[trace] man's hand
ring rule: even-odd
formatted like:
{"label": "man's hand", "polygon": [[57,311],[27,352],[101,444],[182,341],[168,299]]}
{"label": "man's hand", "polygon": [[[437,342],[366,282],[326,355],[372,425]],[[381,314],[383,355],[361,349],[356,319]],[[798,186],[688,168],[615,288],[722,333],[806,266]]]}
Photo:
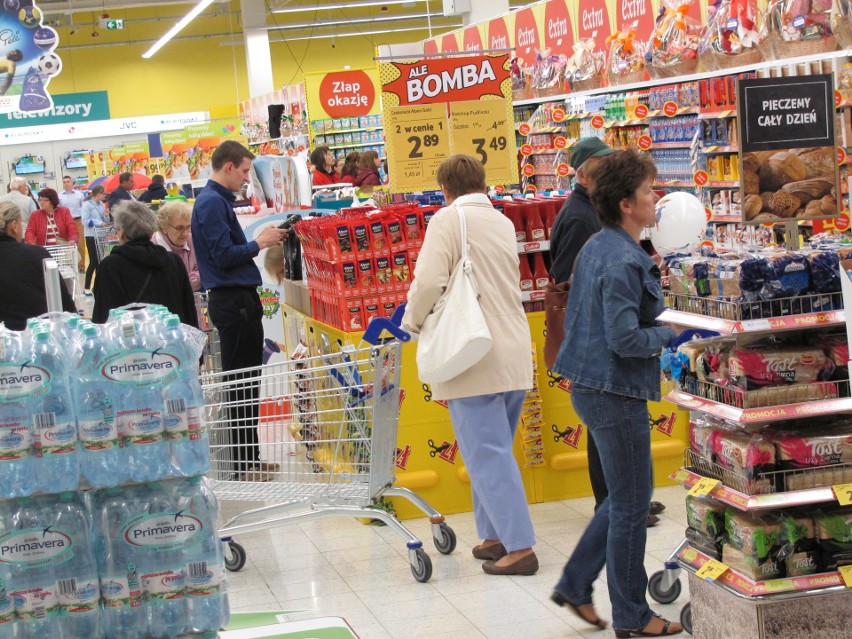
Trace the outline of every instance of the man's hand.
{"label": "man's hand", "polygon": [[264,229],[261,233],[255,240],[260,248],[261,249],[265,249],[280,243],[288,237],[288,231],[271,226]]}

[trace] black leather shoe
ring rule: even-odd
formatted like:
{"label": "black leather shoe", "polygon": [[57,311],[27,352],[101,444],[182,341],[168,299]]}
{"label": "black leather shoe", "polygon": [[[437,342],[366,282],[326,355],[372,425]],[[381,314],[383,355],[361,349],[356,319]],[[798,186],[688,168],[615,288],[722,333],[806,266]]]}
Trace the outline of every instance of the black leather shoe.
{"label": "black leather shoe", "polygon": [[539,564],[535,553],[531,553],[506,566],[500,566],[496,565],[496,561],[487,561],[482,565],[483,569],[487,574],[496,575],[533,575],[539,570]]}

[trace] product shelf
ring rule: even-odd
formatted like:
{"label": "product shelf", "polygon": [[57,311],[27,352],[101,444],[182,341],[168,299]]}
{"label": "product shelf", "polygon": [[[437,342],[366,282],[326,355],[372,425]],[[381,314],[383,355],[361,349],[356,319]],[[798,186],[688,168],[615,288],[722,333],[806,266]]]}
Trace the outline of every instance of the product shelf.
{"label": "product shelf", "polygon": [[656,188],[692,188],[697,187],[693,181],[671,180],[673,181],[656,182],[653,186]]}
{"label": "product shelf", "polygon": [[786,331],[817,327],[841,326],[845,324],[845,310],[837,310],[780,317],[771,317],[764,319],[742,320],[725,319],[677,310],[667,309],[658,317],[659,321],[692,328],[712,330],[725,334],[741,334]]}
{"label": "product shelf", "polygon": [[714,215],[708,223],[742,223],[742,217],[734,215]]}
{"label": "product shelf", "polygon": [[321,131],[315,131],[315,135],[323,135],[343,133],[362,132],[371,132],[379,130],[383,130],[383,126],[377,126],[373,127],[367,127],[344,129],[328,129]]}
{"label": "product shelf", "polygon": [[737,181],[710,181],[703,187],[708,188],[739,188],[741,182]]}
{"label": "product shelf", "polygon": [[[714,583],[738,597],[754,601],[778,600],[785,598],[822,595],[831,592],[844,590],[846,586],[839,572],[816,573],[812,575],[760,581],[754,581],[729,568]],[[710,561],[710,557],[684,542],[676,553],[678,563],[687,571],[694,573]]]}
{"label": "product shelf", "polygon": [[550,250],[550,242],[546,240],[544,241],[520,242],[517,243],[517,253],[522,254],[540,252],[545,252]]}
{"label": "product shelf", "polygon": [[710,146],[702,149],[702,153],[711,155],[716,154],[720,154],[735,153],[739,152],[739,146]]}
{"label": "product shelf", "polygon": [[547,134],[560,133],[567,131],[567,127],[559,125],[555,125],[551,127],[547,127],[536,129],[531,129],[527,135]]}
{"label": "product shelf", "polygon": [[354,143],[335,145],[328,145],[328,148],[332,150],[336,150],[348,148],[358,148],[372,146],[384,146],[385,143],[382,141],[374,141],[372,142]]}
{"label": "product shelf", "polygon": [[698,112],[698,119],[720,119],[736,117],[736,111],[737,110],[733,109],[714,112]]}
{"label": "product shelf", "polygon": [[678,142],[653,142],[650,150],[681,149],[689,149],[693,147],[693,143],[689,141],[682,141]]}

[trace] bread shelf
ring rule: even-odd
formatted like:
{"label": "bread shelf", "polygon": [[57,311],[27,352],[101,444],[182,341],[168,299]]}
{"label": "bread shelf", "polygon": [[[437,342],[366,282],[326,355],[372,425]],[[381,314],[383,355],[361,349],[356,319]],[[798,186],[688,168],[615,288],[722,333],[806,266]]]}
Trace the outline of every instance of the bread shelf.
{"label": "bread shelf", "polygon": [[711,146],[700,149],[706,155],[720,154],[733,153],[739,153],[739,146]]}
{"label": "bread shelf", "polygon": [[695,410],[745,425],[764,424],[769,422],[782,421],[810,417],[847,413],[852,413],[852,398],[847,397],[843,398],[822,399],[794,404],[747,408],[740,408],[730,405],[687,393],[679,390],[671,391],[664,399],[688,410]]}

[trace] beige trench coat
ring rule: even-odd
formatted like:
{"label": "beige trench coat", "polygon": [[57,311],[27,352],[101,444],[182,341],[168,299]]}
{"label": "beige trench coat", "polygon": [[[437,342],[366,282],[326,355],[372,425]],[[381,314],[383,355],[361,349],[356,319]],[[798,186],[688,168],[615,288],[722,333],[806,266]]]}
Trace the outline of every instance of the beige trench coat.
{"label": "beige trench coat", "polygon": [[454,268],[461,257],[460,225],[455,206],[462,206],[466,217],[471,258],[481,295],[481,307],[494,341],[491,351],[471,368],[450,381],[432,386],[432,398],[442,400],[455,399],[532,388],[531,334],[521,301],[519,265],[514,226],[510,220],[493,208],[485,194],[471,194],[458,198],[453,204],[438,211],[431,220],[415,269],[413,282],[408,293],[408,305],[403,320],[403,326],[412,333],[419,333],[424,321],[445,289]]}

